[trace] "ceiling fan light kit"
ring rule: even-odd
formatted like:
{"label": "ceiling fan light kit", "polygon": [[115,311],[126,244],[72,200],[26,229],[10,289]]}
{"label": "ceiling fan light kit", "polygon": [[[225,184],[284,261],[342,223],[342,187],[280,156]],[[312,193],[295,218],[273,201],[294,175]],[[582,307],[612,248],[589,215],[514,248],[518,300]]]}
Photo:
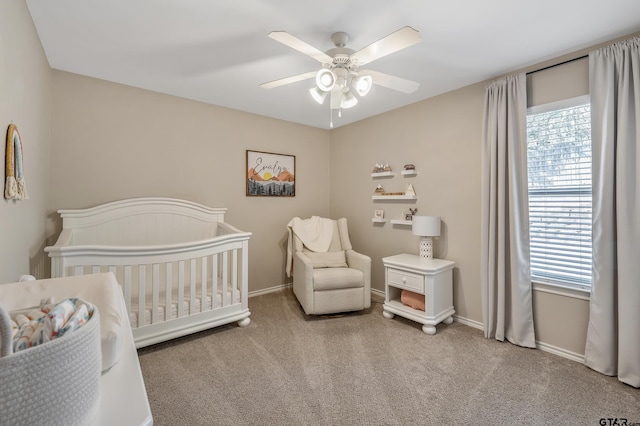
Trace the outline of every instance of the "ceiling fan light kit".
{"label": "ceiling fan light kit", "polygon": [[318,87],[313,87],[309,90],[312,97],[317,103],[322,104],[324,103],[324,101],[329,93],[330,92],[320,90]]}
{"label": "ceiling fan light kit", "polygon": [[372,88],[373,80],[370,75],[358,75],[352,79],[352,86],[355,90],[358,95],[362,97],[366,96]]}
{"label": "ceiling fan light kit", "polygon": [[[402,28],[356,52],[351,49],[345,47],[350,37],[348,33],[342,32],[337,32],[332,35],[331,39],[336,47],[329,50],[325,53],[317,49],[285,31],[273,31],[267,36],[294,49],[322,63],[322,68],[315,73],[309,72],[290,77],[261,84],[262,88],[272,88],[314,77],[316,85],[310,89],[311,96],[318,104],[323,104],[326,97],[330,94],[330,110],[338,109],[341,117],[341,109],[351,108],[358,103],[358,98],[354,95],[354,91],[360,97],[366,96],[374,84],[407,93],[411,93],[419,87],[419,83],[414,82],[375,71],[358,70],[359,66],[363,65],[418,43],[421,39],[418,31],[408,26]],[[330,127],[334,127],[331,119]]]}
{"label": "ceiling fan light kit", "polygon": [[330,69],[324,68],[318,71],[316,75],[316,84],[319,89],[326,92],[331,90],[335,84],[337,77]]}

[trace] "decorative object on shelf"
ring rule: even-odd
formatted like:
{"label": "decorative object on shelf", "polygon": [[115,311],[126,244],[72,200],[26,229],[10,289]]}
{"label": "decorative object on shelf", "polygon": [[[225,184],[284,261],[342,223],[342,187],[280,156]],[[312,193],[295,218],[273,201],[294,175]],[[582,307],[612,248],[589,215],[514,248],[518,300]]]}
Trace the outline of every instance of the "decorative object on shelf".
{"label": "decorative object on shelf", "polygon": [[375,210],[374,213],[374,218],[379,219],[383,219],[384,217],[384,210]]}
{"label": "decorative object on shelf", "polygon": [[408,184],[405,193],[405,195],[410,195],[415,196],[416,194],[414,189],[412,185],[410,184]]}
{"label": "decorative object on shelf", "polygon": [[385,194],[384,193],[384,190],[381,184],[378,184],[375,189],[374,194],[381,195]]}
{"label": "decorative object on shelf", "polygon": [[5,172],[6,176],[5,185],[4,198],[10,200],[24,200],[29,198],[26,189],[23,173],[23,161],[22,163],[23,153],[21,139],[16,125],[12,123],[8,127],[6,139],[6,163]]}
{"label": "decorative object on shelf", "polygon": [[410,208],[408,213],[405,214],[405,220],[412,221],[415,214],[418,210],[417,208]]}
{"label": "decorative object on shelf", "polygon": [[373,169],[372,168],[372,173],[377,173],[390,172],[393,170],[392,169],[388,163],[383,164],[381,163],[376,163]]}
{"label": "decorative object on shelf", "polygon": [[415,170],[415,166],[416,165],[408,163],[410,164],[405,164],[404,166],[404,170]]}
{"label": "decorative object on shelf", "polygon": [[246,192],[246,196],[295,196],[295,156],[247,150],[246,153],[246,171],[247,175]]}
{"label": "decorative object on shelf", "polygon": [[387,192],[381,191],[379,192],[376,188],[376,190],[375,194],[379,196],[405,196],[404,192]]}
{"label": "decorative object on shelf", "polygon": [[413,216],[412,231],[413,234],[421,237],[419,248],[420,258],[425,259],[433,259],[433,242],[432,237],[436,237],[440,236],[440,229],[441,221],[439,216]]}

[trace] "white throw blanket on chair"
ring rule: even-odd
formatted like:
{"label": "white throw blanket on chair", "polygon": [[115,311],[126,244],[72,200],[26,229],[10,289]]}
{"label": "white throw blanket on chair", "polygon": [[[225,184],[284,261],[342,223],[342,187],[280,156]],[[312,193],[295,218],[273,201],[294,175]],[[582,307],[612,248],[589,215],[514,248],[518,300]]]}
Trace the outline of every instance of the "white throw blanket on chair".
{"label": "white throw blanket on chair", "polygon": [[289,235],[288,236],[287,258],[286,269],[287,276],[291,277],[291,272],[293,260],[293,232],[297,236],[308,249],[317,252],[327,252],[331,244],[333,237],[333,233],[334,227],[332,219],[324,218],[317,216],[313,216],[308,219],[302,219],[298,217],[293,218],[287,225]]}

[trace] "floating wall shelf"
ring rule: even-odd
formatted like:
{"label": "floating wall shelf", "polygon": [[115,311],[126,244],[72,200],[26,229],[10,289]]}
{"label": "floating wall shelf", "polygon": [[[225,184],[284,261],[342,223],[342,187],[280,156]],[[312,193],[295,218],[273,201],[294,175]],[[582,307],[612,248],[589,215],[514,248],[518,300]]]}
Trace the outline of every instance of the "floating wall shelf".
{"label": "floating wall shelf", "polygon": [[373,197],[372,195],[372,200],[413,200],[417,199],[417,195],[375,195]]}
{"label": "floating wall shelf", "polygon": [[401,225],[410,226],[412,225],[412,221],[408,220],[401,220],[391,219],[390,223],[397,225]]}
{"label": "floating wall shelf", "polygon": [[390,171],[385,171],[387,172],[381,172],[371,173],[371,176],[374,178],[387,177],[392,177],[396,174]]}

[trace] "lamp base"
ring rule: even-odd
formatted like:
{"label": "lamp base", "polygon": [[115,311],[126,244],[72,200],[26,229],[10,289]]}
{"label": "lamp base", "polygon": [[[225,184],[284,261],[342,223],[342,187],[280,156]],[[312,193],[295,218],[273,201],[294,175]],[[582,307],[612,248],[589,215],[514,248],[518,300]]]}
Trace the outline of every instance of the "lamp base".
{"label": "lamp base", "polygon": [[433,259],[433,241],[431,237],[422,237],[420,241],[419,250],[421,260],[422,259]]}

